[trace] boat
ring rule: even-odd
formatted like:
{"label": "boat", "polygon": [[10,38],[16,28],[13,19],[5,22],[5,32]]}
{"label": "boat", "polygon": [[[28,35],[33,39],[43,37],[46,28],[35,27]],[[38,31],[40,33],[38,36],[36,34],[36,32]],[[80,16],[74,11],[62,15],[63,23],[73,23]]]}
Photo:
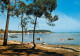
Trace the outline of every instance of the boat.
{"label": "boat", "polygon": [[41,38],[37,38],[37,40],[41,40]]}
{"label": "boat", "polygon": [[68,40],[73,40],[73,38],[68,38]]}
{"label": "boat", "polygon": [[64,41],[64,39],[61,39],[61,41]]}
{"label": "boat", "polygon": [[14,35],[9,36],[12,38],[18,38],[18,36]]}
{"label": "boat", "polygon": [[44,40],[42,44],[46,44]]}
{"label": "boat", "polygon": [[39,31],[40,37],[37,38],[37,40],[41,40],[40,36],[41,37],[41,31],[40,33]]}

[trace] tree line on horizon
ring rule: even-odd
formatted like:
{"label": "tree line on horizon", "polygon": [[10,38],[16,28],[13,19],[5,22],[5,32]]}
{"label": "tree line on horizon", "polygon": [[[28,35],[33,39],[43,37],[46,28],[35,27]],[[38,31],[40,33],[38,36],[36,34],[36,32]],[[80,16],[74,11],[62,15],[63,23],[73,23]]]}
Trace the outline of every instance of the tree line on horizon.
{"label": "tree line on horizon", "polygon": [[[53,33],[49,30],[35,30],[35,33],[47,33],[45,32]],[[22,31],[17,31],[13,30],[8,30],[8,33],[22,33]],[[33,30],[29,30],[27,31],[23,31],[25,33],[29,33],[27,32],[32,33],[33,33]],[[2,29],[0,29],[0,34],[6,32]]]}
{"label": "tree line on horizon", "polygon": [[[33,45],[34,45],[32,49],[35,49],[36,46],[35,41],[35,33],[37,22],[37,20],[41,18],[42,16],[46,17],[43,19],[45,19],[49,22],[46,23],[51,26],[54,26],[54,23],[53,22],[58,20],[58,16],[56,15],[53,17],[52,13],[54,9],[55,10],[57,6],[57,1],[55,0],[30,0],[33,2],[28,4],[27,3],[28,2],[30,1],[28,0],[26,0],[26,3],[24,1],[18,0],[13,0],[15,1],[11,0],[0,0],[0,13],[5,13],[3,12],[7,11],[7,16],[5,29],[4,34],[4,38],[3,45],[7,45],[8,32],[9,22],[10,17],[19,17],[21,19],[21,23],[20,23],[22,30],[22,46],[23,44],[23,32],[27,30],[27,27],[28,23],[33,24],[34,25],[33,29],[34,27],[33,32]],[[31,18],[31,15],[35,17],[33,18]],[[24,16],[24,15],[26,15],[25,19]]]}

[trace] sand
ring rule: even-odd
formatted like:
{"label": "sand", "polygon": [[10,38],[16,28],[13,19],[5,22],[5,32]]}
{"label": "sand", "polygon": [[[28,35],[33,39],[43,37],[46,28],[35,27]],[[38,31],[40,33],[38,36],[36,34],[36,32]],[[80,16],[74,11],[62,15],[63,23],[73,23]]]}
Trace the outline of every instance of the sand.
{"label": "sand", "polygon": [[36,43],[36,47],[37,46],[35,50],[31,50],[31,49],[33,46],[33,44],[31,43],[29,44],[26,42],[25,41],[23,45],[21,45],[21,42],[17,41],[12,41],[8,40],[8,45],[7,46],[3,46],[3,40],[0,40],[0,56],[3,56],[8,55],[6,56],[12,55],[10,56],[14,55],[12,56],[18,56],[19,53],[19,56],[25,56],[23,55],[29,56],[27,55],[32,56],[80,56],[80,45],[52,45],[54,44],[50,45],[52,44],[47,44],[43,45],[43,44]]}

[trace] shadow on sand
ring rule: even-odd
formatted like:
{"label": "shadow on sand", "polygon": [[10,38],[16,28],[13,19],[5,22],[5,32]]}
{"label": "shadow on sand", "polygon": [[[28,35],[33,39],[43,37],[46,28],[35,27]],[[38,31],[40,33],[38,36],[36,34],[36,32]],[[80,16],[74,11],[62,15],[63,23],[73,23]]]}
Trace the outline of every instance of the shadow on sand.
{"label": "shadow on sand", "polygon": [[[43,50],[37,49],[33,50],[30,48],[16,44],[15,44],[6,45],[9,47],[5,49],[0,49],[0,54],[6,56],[16,56],[14,55],[19,56],[23,55],[28,56],[37,56],[35,55],[40,56],[63,56],[65,55],[54,52],[50,52]],[[5,46],[4,45],[4,47],[5,47]]]}

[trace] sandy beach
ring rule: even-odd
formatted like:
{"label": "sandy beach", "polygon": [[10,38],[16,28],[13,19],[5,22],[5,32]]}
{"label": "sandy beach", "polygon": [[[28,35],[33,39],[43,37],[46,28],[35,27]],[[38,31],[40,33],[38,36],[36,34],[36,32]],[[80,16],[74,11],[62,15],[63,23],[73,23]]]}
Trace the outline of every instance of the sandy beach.
{"label": "sandy beach", "polygon": [[[30,56],[34,56],[32,55],[39,56],[46,56],[44,55],[51,56],[61,56],[59,55],[66,56],[79,56],[80,54],[80,45],[59,45],[47,44],[43,45],[43,44],[36,43],[36,47],[37,45],[36,50],[43,50],[41,51],[43,52],[40,51],[39,52],[40,54],[37,53],[38,54],[33,53],[32,52]],[[25,41],[23,46],[21,46],[21,42],[17,41],[13,40],[15,41],[12,41],[8,40],[8,46],[2,46],[3,42],[3,40],[0,40],[0,44],[1,42],[0,46],[0,55],[4,55],[2,54],[6,51],[3,52],[1,50],[5,49],[6,50],[6,49],[11,47],[13,48],[7,51],[9,51],[14,49],[18,49],[16,48],[20,49],[25,49],[29,48],[29,49],[33,47],[33,44],[31,43],[29,44],[26,42]],[[45,53],[44,52],[48,52],[43,55],[41,55],[41,53]],[[24,53],[25,56],[25,51],[21,53]],[[10,52],[15,53],[13,51]],[[18,54],[14,55],[14,56],[18,56],[16,55]],[[15,48],[12,47],[13,45],[14,47]],[[16,47],[16,46],[17,46],[18,47]],[[23,47],[24,47],[25,48],[23,48]],[[34,50],[34,52],[35,52],[35,51]],[[48,55],[48,53],[49,53],[49,54]]]}

